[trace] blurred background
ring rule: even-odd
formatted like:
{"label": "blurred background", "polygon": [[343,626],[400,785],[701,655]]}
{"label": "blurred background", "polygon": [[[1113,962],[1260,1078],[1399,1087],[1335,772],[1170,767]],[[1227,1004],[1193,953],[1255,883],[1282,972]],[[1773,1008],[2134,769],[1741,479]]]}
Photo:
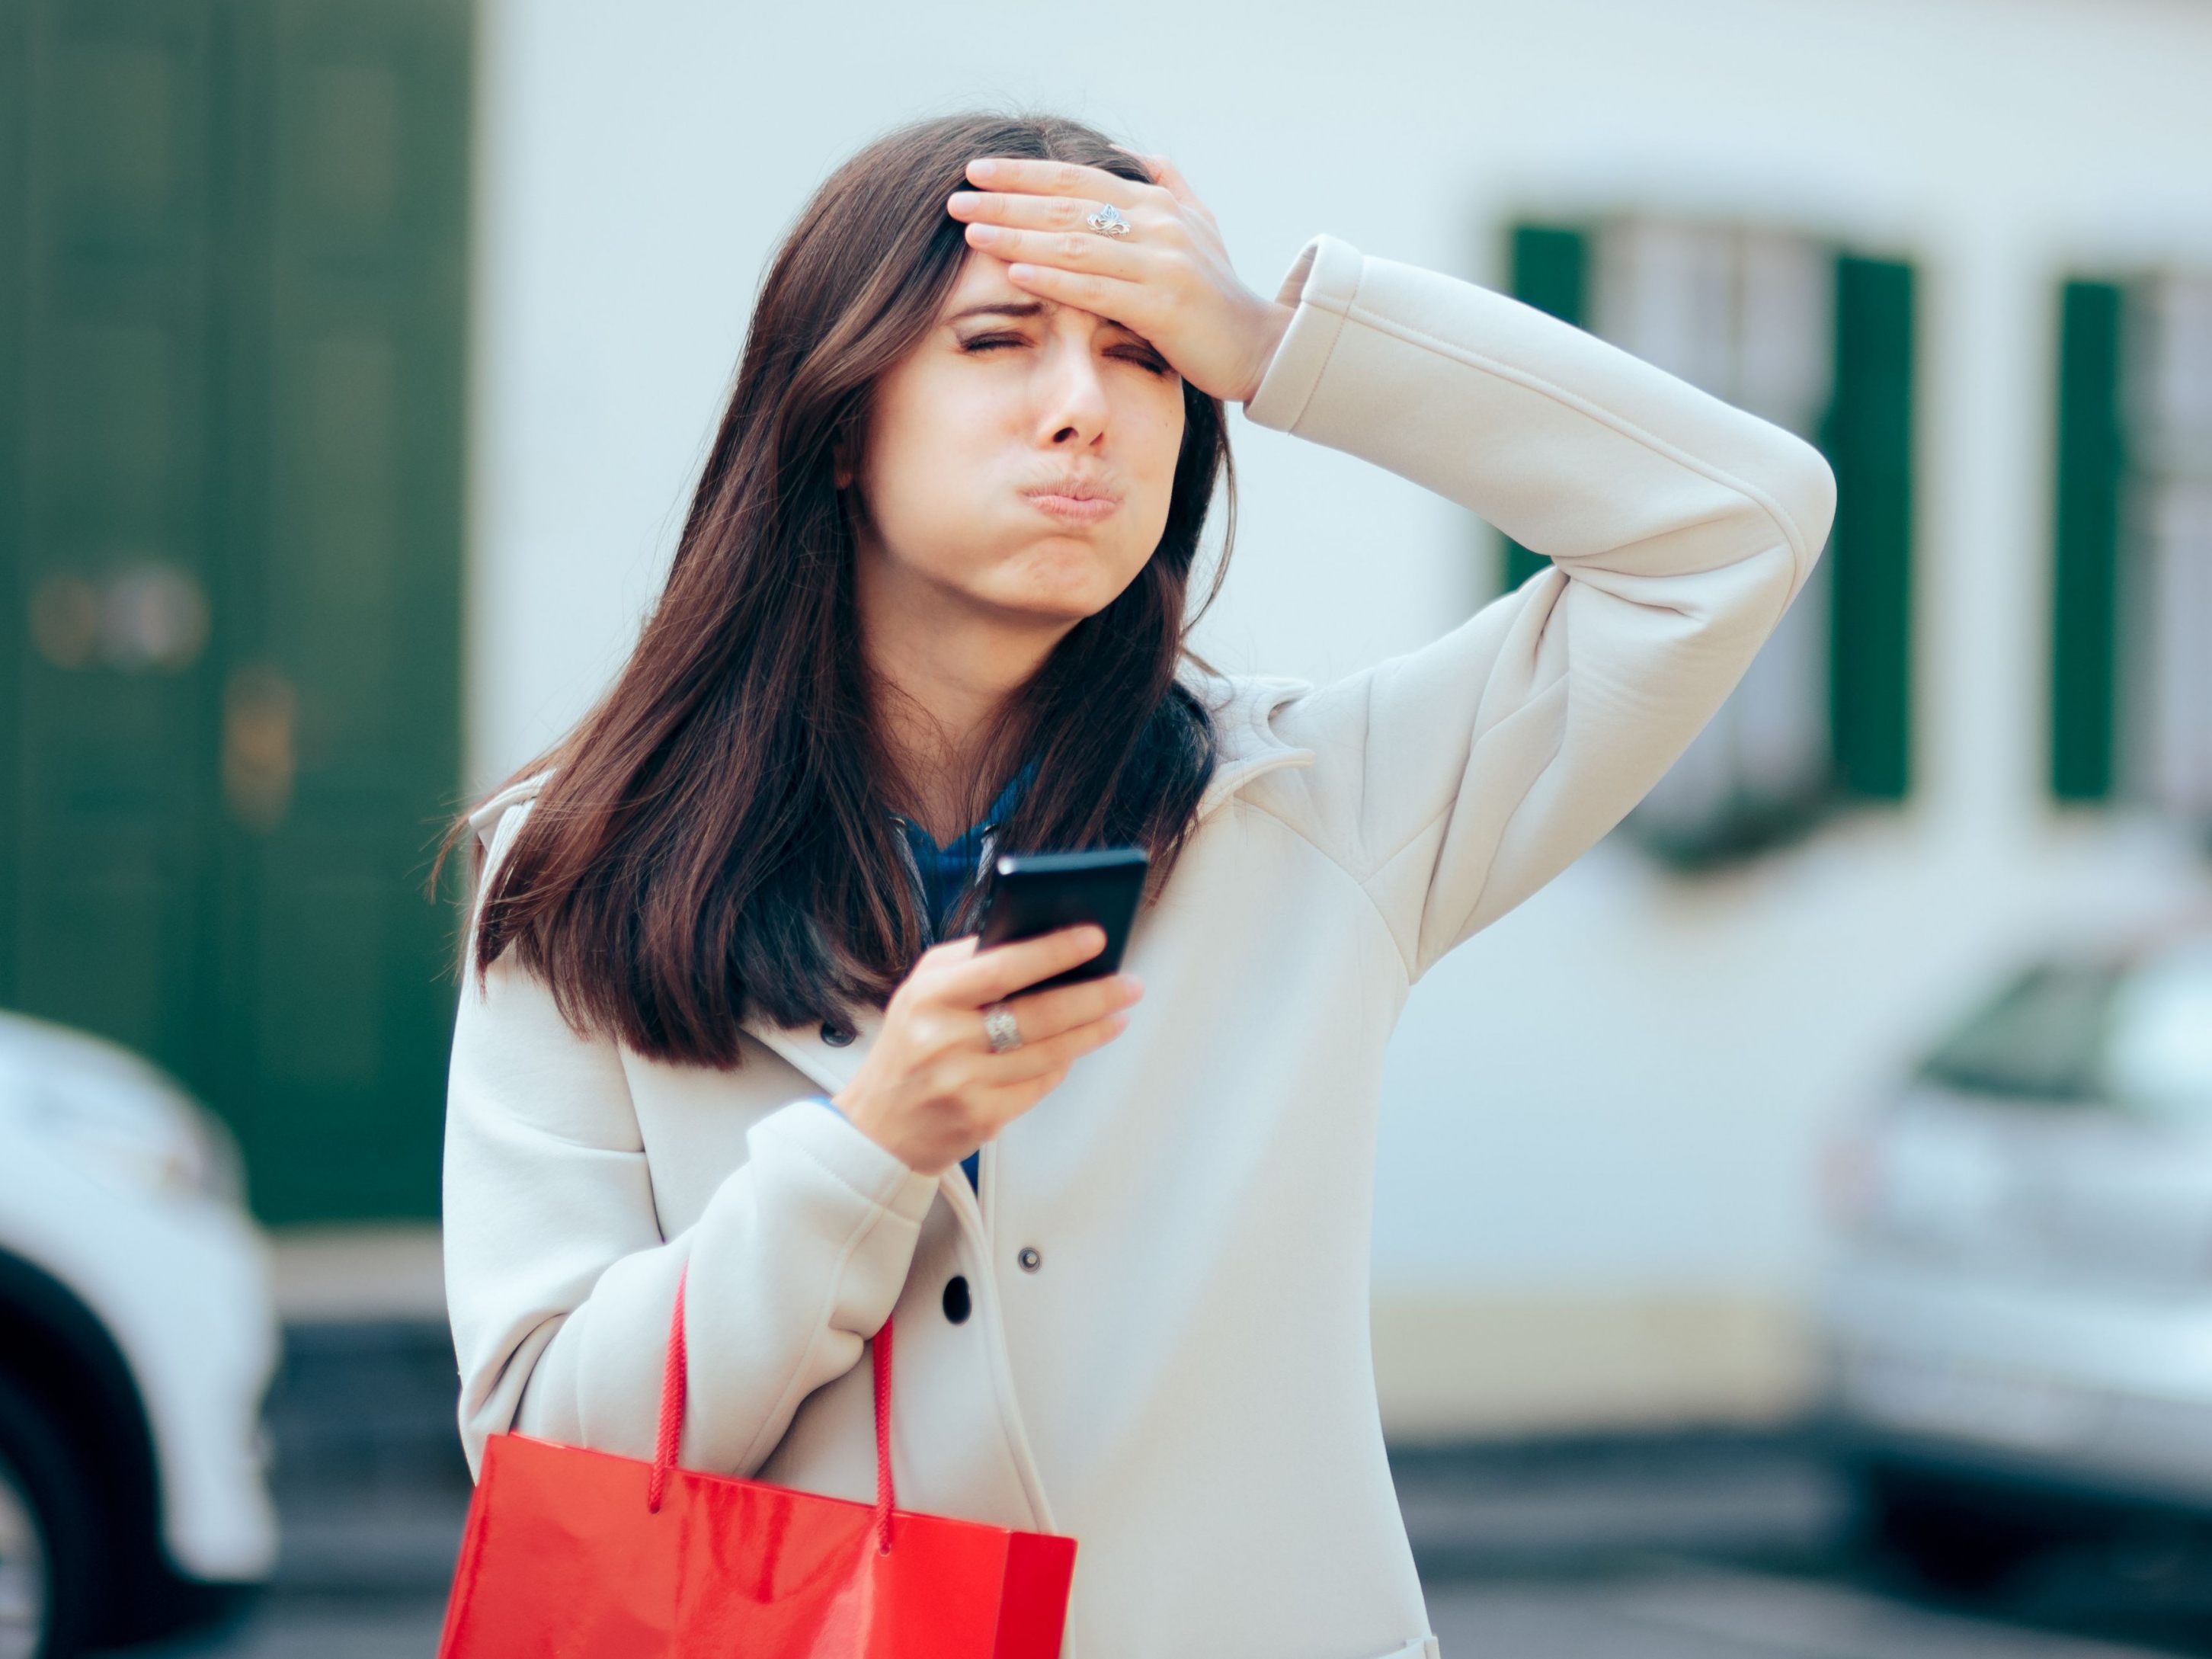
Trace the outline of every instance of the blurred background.
{"label": "blurred background", "polygon": [[[1373,1326],[1384,1422],[1447,1654],[2212,1654],[2212,12],[2196,0],[1552,0],[1545,5],[1126,5],[1107,16],[953,4],[739,9],[702,0],[0,0],[0,1652],[427,1653],[465,1504],[435,1229],[454,912],[422,892],[445,818],[568,727],[621,662],[660,580],[769,254],[814,184],[873,133],[914,117],[983,105],[1058,109],[1173,159],[1218,215],[1246,284],[1267,296],[1312,233],[1511,292],[1817,442],[1839,477],[1839,514],[1820,569],[1729,702],[1644,805],[1556,882],[1443,963],[1415,990],[1390,1058],[1377,1173]],[[1199,645],[1224,666],[1324,680],[1429,641],[1540,564],[1463,510],[1361,461],[1237,422],[1238,546]]]}

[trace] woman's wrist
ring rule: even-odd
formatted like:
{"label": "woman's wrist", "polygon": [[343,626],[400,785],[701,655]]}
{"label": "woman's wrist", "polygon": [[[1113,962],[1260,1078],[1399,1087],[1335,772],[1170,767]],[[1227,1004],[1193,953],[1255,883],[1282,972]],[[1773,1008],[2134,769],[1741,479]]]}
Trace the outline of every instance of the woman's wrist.
{"label": "woman's wrist", "polygon": [[1255,330],[1257,365],[1246,380],[1246,389],[1236,401],[1249,404],[1255,397],[1296,314],[1296,307],[1277,301],[1265,301]]}
{"label": "woman's wrist", "polygon": [[854,1100],[849,1089],[823,1098],[860,1133],[884,1151],[909,1169],[920,1173],[933,1176],[942,1171],[926,1169],[914,1162],[908,1150],[889,1137],[869,1112],[866,1100]]}

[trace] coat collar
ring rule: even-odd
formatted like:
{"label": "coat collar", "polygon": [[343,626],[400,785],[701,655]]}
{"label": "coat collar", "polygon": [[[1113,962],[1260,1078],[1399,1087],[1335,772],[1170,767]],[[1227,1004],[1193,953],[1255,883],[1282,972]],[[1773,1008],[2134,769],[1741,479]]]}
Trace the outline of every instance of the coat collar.
{"label": "coat collar", "polygon": [[1199,696],[1213,717],[1218,744],[1217,766],[1194,814],[1201,822],[1257,776],[1281,767],[1311,767],[1317,757],[1310,747],[1287,744],[1273,731],[1272,716],[1275,708],[1313,690],[1310,682],[1284,676],[1225,676],[1212,674],[1186,660],[1178,678]]}

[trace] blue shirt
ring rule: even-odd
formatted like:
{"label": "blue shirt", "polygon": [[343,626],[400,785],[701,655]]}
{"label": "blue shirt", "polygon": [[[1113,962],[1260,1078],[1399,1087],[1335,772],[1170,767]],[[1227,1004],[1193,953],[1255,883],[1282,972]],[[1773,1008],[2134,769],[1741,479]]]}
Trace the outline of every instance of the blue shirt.
{"label": "blue shirt", "polygon": [[[1037,763],[1033,757],[1010,779],[980,820],[941,848],[923,827],[902,815],[892,815],[901,827],[913,858],[933,944],[942,938],[953,908],[979,871],[986,836],[1006,817],[1036,771]],[[980,1149],[962,1160],[972,1188],[979,1188]],[[811,1097],[836,1109],[827,1094]]]}

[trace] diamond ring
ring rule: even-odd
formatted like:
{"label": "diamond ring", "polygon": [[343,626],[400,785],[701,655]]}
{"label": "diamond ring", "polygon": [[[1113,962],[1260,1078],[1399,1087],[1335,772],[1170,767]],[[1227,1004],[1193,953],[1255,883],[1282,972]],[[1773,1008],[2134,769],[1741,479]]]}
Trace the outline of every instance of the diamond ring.
{"label": "diamond ring", "polygon": [[1005,1053],[1020,1046],[1022,1040],[1014,1012],[1001,1001],[989,1006],[984,1010],[984,1025],[991,1049],[994,1053]]}
{"label": "diamond ring", "polygon": [[1094,213],[1087,216],[1084,222],[1103,235],[1118,237],[1130,234],[1132,228],[1129,222],[1112,204],[1104,204]]}

